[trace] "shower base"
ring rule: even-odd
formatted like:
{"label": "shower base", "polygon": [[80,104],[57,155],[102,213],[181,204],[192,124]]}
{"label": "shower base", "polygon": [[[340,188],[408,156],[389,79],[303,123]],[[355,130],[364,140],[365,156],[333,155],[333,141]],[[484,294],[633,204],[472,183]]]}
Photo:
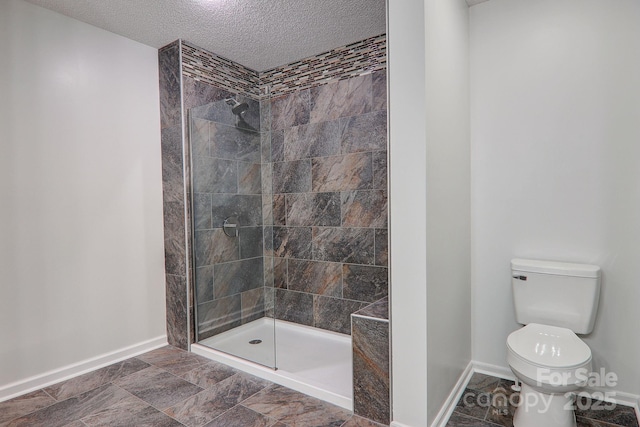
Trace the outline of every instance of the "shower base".
{"label": "shower base", "polygon": [[[275,320],[275,338],[274,334],[274,319],[262,318],[191,345],[192,352],[243,371],[348,409],[352,411],[352,353],[350,336],[279,320]],[[254,339],[262,340],[261,344],[249,344]],[[277,366],[276,370],[266,366]],[[257,364],[246,359],[256,360]],[[274,353],[274,339],[276,352]]]}

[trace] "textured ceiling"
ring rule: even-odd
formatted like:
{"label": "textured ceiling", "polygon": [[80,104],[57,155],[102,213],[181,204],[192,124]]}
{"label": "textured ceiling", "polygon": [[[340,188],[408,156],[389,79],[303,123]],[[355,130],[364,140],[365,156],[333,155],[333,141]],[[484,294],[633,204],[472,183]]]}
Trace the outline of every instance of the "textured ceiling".
{"label": "textured ceiling", "polygon": [[385,0],[26,0],[33,3],[153,47],[159,48],[179,38],[189,41],[198,46],[258,71],[263,71],[347,44],[386,32],[386,13]]}

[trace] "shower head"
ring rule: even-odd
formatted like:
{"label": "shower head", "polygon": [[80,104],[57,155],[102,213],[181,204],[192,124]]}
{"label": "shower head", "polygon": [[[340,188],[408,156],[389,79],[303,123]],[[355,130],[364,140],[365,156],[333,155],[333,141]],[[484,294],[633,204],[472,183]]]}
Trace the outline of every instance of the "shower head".
{"label": "shower head", "polygon": [[240,115],[247,111],[249,108],[248,104],[245,102],[241,103],[239,103],[232,108],[232,113],[235,115]]}
{"label": "shower head", "polygon": [[244,112],[246,112],[249,108],[248,104],[245,102],[239,103],[236,99],[232,98],[227,98],[229,99],[225,99],[226,103],[231,106],[232,106],[232,113],[235,115],[240,117]]}

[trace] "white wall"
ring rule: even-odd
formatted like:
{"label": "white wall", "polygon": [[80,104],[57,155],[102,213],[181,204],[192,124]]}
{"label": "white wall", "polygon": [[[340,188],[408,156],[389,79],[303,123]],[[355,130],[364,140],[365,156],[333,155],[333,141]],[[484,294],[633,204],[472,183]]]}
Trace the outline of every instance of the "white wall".
{"label": "white wall", "polygon": [[390,168],[390,201],[393,419],[396,425],[426,426],[433,420],[471,357],[470,329],[469,216],[468,39],[467,7],[464,0],[427,0],[423,2],[389,2]]}
{"label": "white wall", "polygon": [[599,264],[603,270],[601,302],[594,332],[584,339],[592,349],[596,368],[604,367],[619,374],[619,391],[640,395],[640,342],[638,338],[640,287],[637,271],[640,260],[640,48],[640,2],[633,0],[492,0],[471,8],[471,81],[473,325],[473,358],[481,362],[506,367],[506,336],[518,327],[514,319],[510,287],[509,262],[514,256]]}
{"label": "white wall", "polygon": [[426,86],[427,172],[426,176],[427,212],[427,379],[427,408],[429,423],[433,420],[471,359],[471,289],[470,266],[470,146],[469,123],[469,10],[465,1],[436,0],[425,2],[426,54]]}
{"label": "white wall", "polygon": [[390,279],[392,378],[392,420],[408,426],[427,426],[427,341],[426,200],[426,99],[424,6],[422,2],[388,1],[388,46],[389,122],[389,139]]}
{"label": "white wall", "polygon": [[163,242],[157,50],[18,0],[0,1],[0,201],[0,387],[33,376],[165,334]]}

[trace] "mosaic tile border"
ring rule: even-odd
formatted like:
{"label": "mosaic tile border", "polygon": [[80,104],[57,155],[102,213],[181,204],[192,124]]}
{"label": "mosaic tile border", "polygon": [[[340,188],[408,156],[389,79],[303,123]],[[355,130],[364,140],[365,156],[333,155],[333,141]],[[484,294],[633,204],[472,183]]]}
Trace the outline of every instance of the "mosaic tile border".
{"label": "mosaic tile border", "polygon": [[181,46],[182,54],[183,75],[190,77],[196,80],[211,84],[225,90],[235,93],[243,94],[258,100],[260,93],[260,86],[259,73],[240,64],[207,51],[182,40]]}
{"label": "mosaic tile border", "polygon": [[261,90],[263,94],[265,87],[270,86],[271,97],[276,97],[297,91],[363,75],[368,74],[374,71],[386,69],[387,56],[386,51],[386,33],[372,37],[282,66],[260,73]]}
{"label": "mosaic tile border", "polygon": [[386,34],[383,34],[366,39],[263,72],[258,72],[186,42],[182,41],[181,46],[184,75],[216,86],[234,93],[243,94],[258,100],[266,95],[266,89],[269,88],[271,97],[277,97],[301,90],[319,86],[386,69],[387,56],[386,49]]}

